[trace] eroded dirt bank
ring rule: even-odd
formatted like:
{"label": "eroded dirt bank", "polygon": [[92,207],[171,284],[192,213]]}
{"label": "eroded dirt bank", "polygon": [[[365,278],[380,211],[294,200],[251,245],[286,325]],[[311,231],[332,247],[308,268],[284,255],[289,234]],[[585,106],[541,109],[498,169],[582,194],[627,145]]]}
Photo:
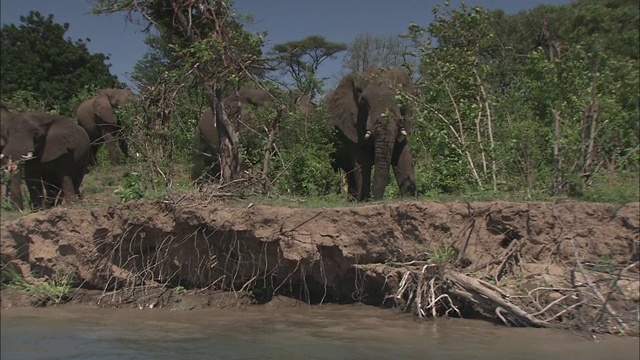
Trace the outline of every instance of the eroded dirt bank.
{"label": "eroded dirt bank", "polygon": [[[486,316],[513,325],[536,326],[563,325],[613,332],[637,333],[640,295],[638,275],[640,204],[548,203],[521,203],[499,202],[473,203],[401,202],[334,208],[297,208],[260,205],[238,207],[222,203],[189,206],[165,202],[136,202],[103,209],[52,209],[2,225],[1,263],[18,271],[31,283],[70,274],[76,288],[72,302],[106,306],[171,307],[189,309],[206,305],[289,302],[296,299],[308,302],[358,302],[406,309],[422,317],[436,315]],[[3,290],[2,307],[20,305],[16,294]]]}

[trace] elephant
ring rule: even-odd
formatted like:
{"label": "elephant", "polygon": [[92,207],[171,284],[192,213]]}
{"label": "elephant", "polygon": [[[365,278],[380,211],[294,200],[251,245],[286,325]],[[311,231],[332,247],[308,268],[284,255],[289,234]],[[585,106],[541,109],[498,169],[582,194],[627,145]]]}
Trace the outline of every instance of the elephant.
{"label": "elephant", "polygon": [[[207,108],[203,113],[200,118],[197,125],[194,137],[194,146],[195,150],[194,163],[191,174],[192,181],[197,182],[205,175],[211,178],[218,179],[220,170],[218,159],[218,155],[220,143],[213,112],[211,108]],[[239,114],[243,107],[250,106],[257,107],[266,106],[274,102],[275,98],[271,94],[264,90],[245,87],[240,87],[238,91],[223,100],[223,105],[227,112],[229,119],[233,121],[238,119]],[[297,110],[299,114],[306,118],[310,116],[315,109],[315,105],[309,96],[291,92],[289,107]],[[247,133],[251,128],[251,123],[244,119],[244,121],[237,126],[240,133]]]}
{"label": "elephant", "polygon": [[90,166],[95,166],[97,163],[96,155],[101,144],[105,143],[109,153],[110,161],[112,165],[118,165],[120,162],[115,142],[117,141],[122,152],[127,159],[129,156],[128,149],[128,145],[125,138],[122,134],[122,123],[115,118],[114,109],[133,99],[134,95],[132,91],[128,89],[103,89],[95,96],[82,102],[77,109],[78,124],[85,129],[91,141],[91,149]]}
{"label": "elephant", "polygon": [[[255,107],[264,106],[274,102],[275,98],[268,92],[264,90],[245,87],[240,87],[238,91],[224,99],[223,103],[228,112],[229,117],[235,116],[240,109],[242,105],[251,105]],[[289,95],[289,102],[288,107],[296,111],[305,118],[308,118],[313,112],[316,106],[309,95],[303,94],[293,90]]]}
{"label": "elephant", "polygon": [[337,131],[335,145],[334,168],[344,170],[347,178],[348,195],[350,200],[363,201],[371,197],[372,191],[374,200],[382,199],[389,180],[389,168],[392,167],[402,196],[416,196],[416,176],[407,137],[412,132],[412,109],[408,104],[398,103],[396,96],[400,90],[411,95],[416,93],[411,78],[403,68],[384,69],[372,67],[362,72],[348,74],[343,77],[335,90],[327,95],[328,110],[331,120]]}
{"label": "elephant", "polygon": [[0,101],[0,154],[6,143],[7,139],[6,130],[7,130],[11,114],[14,112],[14,106],[9,103],[4,101]]}
{"label": "elephant", "polygon": [[220,166],[218,158],[218,154],[220,145],[220,141],[213,112],[211,108],[206,108],[200,118],[197,125],[194,137],[194,148],[195,152],[193,161],[194,161],[191,174],[191,181],[198,182],[204,176],[215,179],[219,179],[220,171]]}
{"label": "elephant", "polygon": [[[65,203],[72,203],[78,201],[80,194],[80,189],[86,170],[90,156],[90,139],[85,130],[69,118],[50,114],[33,112],[27,112],[14,114],[7,129],[7,142],[1,156],[3,167],[14,173],[23,168],[25,181],[30,197],[31,208],[38,209],[59,205],[63,199]],[[10,199],[12,206],[22,209],[21,177],[12,176],[10,186],[11,190]]]}
{"label": "elephant", "polygon": [[[4,101],[0,101],[0,155],[2,153],[7,141],[7,131],[10,119],[11,116],[15,109],[14,106],[9,103]],[[7,187],[4,179],[0,183],[0,199],[3,199],[7,197],[9,192],[9,187]],[[21,175],[17,172],[11,176],[19,176]]]}

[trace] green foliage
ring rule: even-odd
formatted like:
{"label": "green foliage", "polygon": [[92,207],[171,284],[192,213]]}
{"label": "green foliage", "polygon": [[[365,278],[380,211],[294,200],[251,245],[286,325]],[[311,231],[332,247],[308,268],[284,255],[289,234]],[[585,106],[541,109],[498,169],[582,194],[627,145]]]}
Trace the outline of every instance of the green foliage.
{"label": "green foliage", "polygon": [[626,203],[640,200],[640,177],[637,172],[622,172],[613,177],[609,176],[599,176],[593,179],[592,185],[588,188],[584,190],[579,198],[586,201],[601,202]]}
{"label": "green foliage", "polygon": [[178,295],[186,294],[187,290],[184,286],[179,285],[175,287],[174,286],[173,291]]}
{"label": "green foliage", "polygon": [[[640,169],[638,91],[640,84],[637,48],[638,30],[638,3],[627,0],[579,0],[567,5],[539,7],[513,15],[461,4],[457,9],[447,3],[434,9],[434,21],[426,27],[411,23],[408,34],[418,72],[417,97],[409,99],[415,109],[414,132],[408,137],[415,163],[418,191],[420,195],[441,198],[492,199],[500,195],[518,199],[547,199],[558,176],[562,179],[563,194],[590,201],[638,201],[637,173]],[[137,10],[158,24],[158,34],[147,41],[153,50],[137,65],[134,77],[140,84],[142,100],[135,109],[121,109],[134,157],[128,164],[140,176],[120,186],[122,198],[148,196],[169,187],[174,164],[185,164],[191,155],[194,129],[201,112],[211,105],[211,93],[201,85],[215,83],[223,98],[236,84],[264,83],[261,72],[263,35],[248,33],[233,8],[220,8],[218,2],[201,2],[207,11],[194,10],[189,28],[173,22],[189,8],[181,2],[177,9],[167,10],[159,0],[138,1],[135,9],[129,1],[101,1],[102,10]],[[242,121],[250,128],[239,128],[242,172],[257,189],[246,190],[250,194],[265,192],[301,203],[301,197],[339,198],[340,178],[331,168],[333,130],[321,105],[312,119],[306,119],[288,108],[274,129],[278,105],[289,104],[289,95],[281,86],[265,83],[278,99],[274,105],[244,112]],[[317,75],[318,66],[344,49],[342,44],[330,43],[320,36],[314,36],[274,46],[273,54],[280,62],[284,80],[303,93],[315,95],[321,91],[324,80]],[[43,108],[34,92],[17,93],[18,103],[34,108]],[[393,199],[400,195],[392,179],[384,198]],[[270,162],[266,186],[262,177],[266,150]],[[275,147],[266,149],[271,130],[275,130]],[[87,96],[95,88],[84,86]]]}
{"label": "green foliage", "polygon": [[332,169],[330,155],[331,149],[329,145],[324,146],[320,146],[313,144],[296,144],[291,149],[283,150],[280,159],[274,163],[274,173],[278,175],[277,182],[278,187],[283,194],[288,194],[298,196],[316,196],[328,193],[339,184],[339,178]]}
{"label": "green foliage", "polygon": [[21,25],[3,24],[1,31],[1,39],[2,55],[0,59],[0,94],[3,99],[15,99],[24,98],[27,93],[30,97],[28,110],[36,110],[51,111],[65,115],[74,115],[75,107],[71,106],[70,101],[77,92],[88,86],[95,86],[101,88],[118,86],[117,78],[109,73],[108,57],[102,54],[90,54],[83,40],[72,41],[64,37],[70,25],[54,23],[53,15],[45,17],[36,11],[31,11],[28,16],[21,16]]}
{"label": "green foliage", "polygon": [[456,254],[456,249],[450,246],[441,249],[437,249],[432,252],[434,253],[430,255],[429,258],[431,261],[437,264],[444,264],[449,262],[455,258]]}
{"label": "green foliage", "polygon": [[[435,19],[428,27],[410,24],[407,37],[413,41],[420,72],[426,81],[419,83],[420,94],[414,102],[419,114],[414,121],[416,128],[410,139],[416,165],[419,193],[499,190],[536,192],[553,189],[556,179],[561,179],[560,188],[566,195],[579,196],[588,193],[607,164],[621,171],[638,171],[639,112],[637,107],[639,80],[637,45],[638,31],[638,2],[581,0],[563,6],[539,6],[530,11],[508,16],[500,11],[491,12],[463,4],[457,9],[448,4],[434,7]],[[533,38],[532,33],[544,34]]]}
{"label": "green foliage", "polygon": [[54,303],[62,303],[67,301],[69,294],[72,289],[75,282],[75,276],[71,273],[58,269],[54,275],[49,279],[32,284],[26,281],[12,265],[3,266],[2,273],[2,286],[30,293],[44,301],[50,301]]}
{"label": "green foliage", "polygon": [[326,115],[322,106],[315,114],[313,118],[306,119],[295,111],[288,112],[283,118],[277,140],[277,147],[279,151],[273,162],[272,180],[281,194],[287,194],[297,196],[318,196],[337,191],[340,187],[340,176],[333,171],[331,166],[333,147],[332,143],[333,129],[324,119]]}
{"label": "green foliage", "polygon": [[119,196],[121,202],[125,203],[132,200],[141,199],[144,197],[145,193],[143,186],[141,182],[141,177],[140,173],[136,172],[129,172],[124,174],[124,185],[116,189],[114,193]]}

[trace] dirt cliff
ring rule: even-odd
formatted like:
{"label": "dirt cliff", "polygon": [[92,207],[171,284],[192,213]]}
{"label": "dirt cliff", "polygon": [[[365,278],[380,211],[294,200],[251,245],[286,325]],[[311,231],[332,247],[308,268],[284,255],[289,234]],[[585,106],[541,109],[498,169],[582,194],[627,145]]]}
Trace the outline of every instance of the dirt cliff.
{"label": "dirt cliff", "polygon": [[[310,302],[355,302],[397,307],[413,311],[419,316],[480,313],[518,324],[518,315],[499,315],[501,311],[513,305],[526,312],[535,325],[568,322],[575,327],[578,313],[583,327],[586,314],[607,318],[606,327],[627,331],[637,325],[637,308],[640,300],[638,275],[640,214],[640,204],[556,203],[520,203],[502,202],[452,203],[412,201],[329,208],[296,208],[214,202],[189,206],[171,201],[159,202],[138,201],[102,209],[74,209],[58,208],[29,215],[2,225],[1,261],[21,273],[29,281],[54,278],[62,273],[73,279],[75,287],[99,292],[102,304],[142,306],[139,298],[152,296],[154,305],[165,305],[171,301],[167,295],[183,289],[202,294],[239,293],[256,303],[267,303],[275,296],[284,296]],[[495,296],[498,304],[485,307],[482,302]],[[471,285],[471,278],[478,280],[480,285]]]}

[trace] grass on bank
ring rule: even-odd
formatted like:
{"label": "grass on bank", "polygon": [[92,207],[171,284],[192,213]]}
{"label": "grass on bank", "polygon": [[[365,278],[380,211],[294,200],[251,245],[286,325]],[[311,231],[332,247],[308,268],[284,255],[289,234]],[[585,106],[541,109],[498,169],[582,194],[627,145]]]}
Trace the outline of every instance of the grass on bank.
{"label": "grass on bank", "polygon": [[2,288],[9,288],[25,292],[31,294],[40,300],[46,302],[51,302],[57,304],[66,302],[72,289],[75,279],[72,274],[59,270],[50,278],[33,284],[25,280],[23,276],[12,266],[3,266],[1,274],[2,282],[1,280]]}
{"label": "grass on bank", "polygon": [[[72,207],[89,208],[110,206],[138,199],[161,200],[168,194],[179,195],[195,190],[189,179],[190,165],[177,163],[160,170],[156,165],[130,160],[121,166],[111,166],[103,156],[99,165],[88,172],[83,182],[83,201]],[[550,201],[555,202],[576,201],[616,203],[636,202],[640,200],[640,174],[626,173],[611,179],[603,177],[594,178],[590,187],[581,189],[570,196],[551,196],[548,191],[476,191],[472,190],[454,193],[429,192],[418,196],[417,200],[430,201],[454,202],[513,201],[517,202],[536,201]],[[318,196],[297,196],[290,194],[281,194],[261,195],[257,185],[254,190],[248,187],[236,189],[230,201],[243,205],[255,203],[277,206],[326,207],[349,206],[356,206],[361,204],[347,201],[344,193],[338,188],[333,192]],[[3,221],[11,221],[31,213],[29,209],[21,211],[11,210],[6,198],[0,204],[0,214]],[[395,181],[391,176],[383,202],[391,202],[401,200]],[[24,195],[28,196],[27,189],[23,189]],[[337,180],[339,184],[339,174],[335,174]]]}

